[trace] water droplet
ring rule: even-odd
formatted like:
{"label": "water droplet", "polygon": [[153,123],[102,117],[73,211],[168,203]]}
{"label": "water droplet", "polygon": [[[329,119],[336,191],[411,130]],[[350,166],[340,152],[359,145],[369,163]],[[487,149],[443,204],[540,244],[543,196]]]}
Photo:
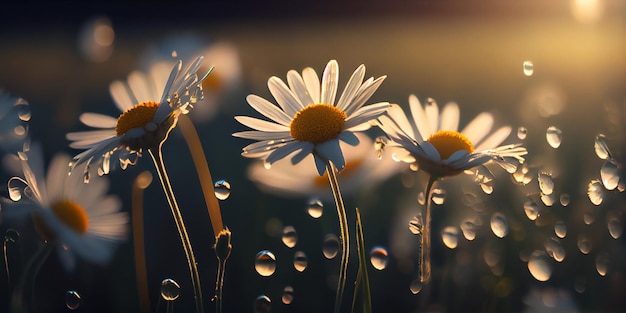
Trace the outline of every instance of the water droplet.
{"label": "water droplet", "polygon": [[426,200],[426,196],[425,196],[424,192],[419,192],[418,195],[417,200],[418,204],[423,205],[425,204]]}
{"label": "water droplet", "polygon": [[585,279],[581,277],[577,277],[575,281],[575,285],[574,287],[576,291],[576,292],[581,293],[585,292],[586,288],[586,281]]}
{"label": "water droplet", "polygon": [[623,232],[623,225],[621,221],[618,216],[612,215],[608,217],[607,224],[608,231],[612,238],[616,239],[620,238]]}
{"label": "water droplet", "polygon": [[268,170],[271,168],[271,163],[264,160],[263,163],[264,168]]}
{"label": "water droplet", "polygon": [[375,139],[374,146],[376,153],[376,155],[378,159],[382,159],[383,152],[384,148],[387,144],[387,138],[380,136]]}
{"label": "water droplet", "polygon": [[314,218],[320,218],[323,214],[323,204],[321,200],[316,198],[314,198],[309,200],[307,207],[307,211],[310,216]]}
{"label": "water droplet", "polygon": [[287,305],[290,304],[293,300],[294,295],[294,291],[293,287],[289,286],[286,286],[283,290],[282,296],[281,299],[283,303]]}
{"label": "water droplet", "polygon": [[468,240],[471,241],[475,239],[476,237],[477,230],[478,228],[474,221],[470,219],[468,219],[463,222],[460,226],[462,232],[464,237]]}
{"label": "water droplet", "polygon": [[500,212],[496,212],[492,215],[490,224],[492,231],[497,237],[501,238],[505,237],[508,233],[509,231],[509,227],[508,220],[505,215]]}
{"label": "water droplet", "polygon": [[519,127],[517,132],[517,136],[520,140],[524,140],[527,136],[528,131],[527,128],[523,127]]}
{"label": "water droplet", "polygon": [[567,227],[564,221],[557,221],[555,224],[554,229],[556,236],[560,238],[565,238],[567,234]]}
{"label": "water droplet", "polygon": [[594,144],[594,149],[596,154],[599,158],[604,160],[611,159],[612,159],[612,155],[605,140],[605,135],[603,134],[599,134],[598,136],[597,134]]}
{"label": "water droplet", "polygon": [[230,183],[224,180],[219,180],[214,183],[215,196],[220,200],[225,200],[230,196],[231,192],[231,187]]}
{"label": "water droplet", "polygon": [[260,295],[255,299],[253,307],[253,312],[256,313],[270,313],[271,311],[271,300],[268,296],[264,295]]}
{"label": "water droplet", "polygon": [[179,297],[180,293],[180,286],[177,282],[172,279],[168,278],[166,278],[161,282],[160,293],[162,298],[166,301],[173,301],[177,299]]}
{"label": "water droplet", "polygon": [[20,105],[17,114],[18,114],[18,118],[23,121],[26,122],[30,121],[32,114],[31,116],[31,112],[29,106],[25,105]]}
{"label": "water droplet", "polygon": [[549,126],[546,132],[546,139],[548,143],[551,147],[556,149],[557,148],[561,145],[562,139],[562,131],[556,127],[554,126]]}
{"label": "water droplet", "polygon": [[445,199],[446,193],[444,189],[437,188],[433,190],[432,195],[432,200],[434,204],[440,205],[444,203],[445,201]]}
{"label": "water droplet", "polygon": [[587,193],[588,197],[593,204],[595,205],[599,205],[603,202],[604,194],[602,183],[598,180],[595,179],[590,181],[588,185],[588,189]]}
{"label": "water droplet", "polygon": [[549,207],[553,205],[556,200],[555,197],[555,195],[553,194],[548,195],[542,194],[541,196],[541,200],[544,205]]}
{"label": "water droplet", "polygon": [[550,174],[544,173],[539,173],[538,175],[538,179],[539,187],[542,193],[546,195],[549,195],[553,193],[554,189],[554,183]]}
{"label": "water droplet", "polygon": [[448,226],[443,228],[441,232],[442,239],[445,246],[451,249],[455,249],[457,247],[458,243],[458,228],[457,228],[453,226]]}
{"label": "water droplet", "polygon": [[77,291],[73,290],[68,290],[65,294],[65,299],[66,307],[71,310],[75,310],[79,308],[81,300],[81,296],[80,295]]}
{"label": "water droplet", "polygon": [[308,263],[308,259],[306,255],[303,251],[296,251],[294,255],[294,259],[293,264],[295,269],[299,272],[303,272],[307,267]]}
{"label": "water droplet", "polygon": [[370,260],[373,267],[378,270],[382,270],[385,269],[388,263],[388,254],[387,250],[383,247],[379,246],[374,246],[370,252]]}
{"label": "water droplet", "polygon": [[416,280],[411,281],[410,286],[410,290],[413,294],[417,294],[422,290],[423,286],[419,279],[414,279]]}
{"label": "water droplet", "polygon": [[297,233],[294,227],[292,226],[285,226],[283,230],[282,239],[283,244],[289,248],[293,248],[296,244],[298,239]]}
{"label": "water droplet", "polygon": [[21,125],[17,125],[19,126],[14,127],[13,131],[16,136],[20,137],[26,135],[26,131],[27,132],[25,127]]}
{"label": "water droplet", "polygon": [[17,230],[9,228],[6,232],[5,235],[5,242],[10,242],[15,243],[19,240],[20,236],[19,232]]}
{"label": "water droplet", "polygon": [[568,206],[570,202],[570,195],[566,193],[562,193],[564,194],[561,194],[559,200],[560,200],[560,204],[565,207],[566,206]]}
{"label": "water droplet", "polygon": [[592,249],[592,243],[591,241],[586,235],[582,234],[578,237],[577,245],[581,253],[586,254],[588,254]]}
{"label": "water droplet", "polygon": [[540,211],[540,207],[532,200],[529,200],[524,203],[524,210],[529,220],[534,221],[536,220],[539,215]]}
{"label": "water droplet", "polygon": [[334,234],[327,234],[323,240],[322,249],[324,256],[328,259],[333,259],[338,253],[340,249],[340,246],[338,237]]}
{"label": "water droplet", "polygon": [[562,262],[564,259],[566,255],[566,251],[562,244],[560,242],[558,238],[554,237],[547,238],[544,244],[545,250],[548,255],[558,262]]}
{"label": "water droplet", "polygon": [[585,225],[589,225],[593,223],[595,220],[595,218],[593,212],[585,212],[583,215],[583,223],[584,221]]}
{"label": "water droplet", "polygon": [[485,194],[492,194],[494,189],[493,188],[493,182],[489,181],[491,182],[484,183],[480,183],[480,186],[482,190]]}
{"label": "water droplet", "polygon": [[601,168],[601,179],[604,186],[607,190],[614,190],[618,185],[620,179],[620,175],[618,165],[611,161],[605,161]]}
{"label": "water droplet", "polygon": [[86,167],[84,172],[83,173],[83,182],[84,184],[88,184],[90,181],[90,175],[91,175],[88,167]]}
{"label": "water droplet", "polygon": [[549,259],[547,255],[544,251],[539,250],[535,250],[531,255],[528,262],[528,268],[531,274],[536,280],[541,281],[545,281],[549,280],[552,273],[552,267],[550,263],[549,264]]}
{"label": "water droplet", "polygon": [[273,253],[267,250],[263,250],[258,252],[255,259],[255,268],[258,273],[263,276],[271,276],[275,272],[276,266],[276,258]]}
{"label": "water droplet", "polygon": [[534,72],[534,65],[532,61],[528,61],[528,60],[523,62],[523,72],[525,76],[532,76]]}
{"label": "water droplet", "polygon": [[603,251],[599,253],[596,257],[596,269],[599,275],[603,276],[607,276],[606,275],[608,271],[610,261],[608,253]]}
{"label": "water droplet", "polygon": [[22,197],[22,194],[19,187],[9,187],[8,190],[10,199],[13,201],[20,201]]}
{"label": "water droplet", "polygon": [[414,216],[409,222],[409,229],[411,233],[415,235],[419,235],[421,234],[422,226],[422,221],[421,214],[417,216]]}

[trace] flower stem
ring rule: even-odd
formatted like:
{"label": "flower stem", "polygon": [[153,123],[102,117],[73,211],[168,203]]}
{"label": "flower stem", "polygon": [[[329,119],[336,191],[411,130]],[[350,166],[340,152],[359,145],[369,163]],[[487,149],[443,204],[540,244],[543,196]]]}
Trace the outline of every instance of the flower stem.
{"label": "flower stem", "polygon": [[422,222],[420,244],[420,261],[419,274],[420,282],[424,283],[430,280],[431,276],[431,260],[430,256],[431,248],[431,204],[433,191],[437,181],[437,178],[430,176],[426,188],[425,195],[424,214],[422,218]]}
{"label": "flower stem", "polygon": [[357,207],[356,212],[356,236],[357,246],[359,261],[359,268],[358,273],[357,282],[355,286],[355,290],[353,300],[353,307],[352,312],[354,312],[354,308],[356,303],[356,298],[357,292],[359,287],[361,287],[363,303],[363,309],[362,307],[364,313],[372,313],[371,293],[368,275],[367,270],[367,260],[365,252],[365,248],[363,232],[360,211]]}
{"label": "flower stem", "polygon": [[326,160],[326,164],[328,177],[333,194],[336,203],[340,229],[341,249],[341,260],[335,304],[334,312],[339,313],[340,311],[347,274],[349,250],[349,238],[347,217],[343,201],[341,195],[336,174],[336,168],[330,160]]}
{"label": "flower stem", "polygon": [[[12,294],[11,312],[21,313],[22,312],[36,312],[35,305],[37,303],[35,295],[35,282],[41,267],[51,252],[54,246],[52,243],[45,242],[31,258],[27,264],[24,271],[25,274],[20,280],[17,287]],[[30,292],[26,292],[27,284],[30,284]]]}
{"label": "flower stem", "polygon": [[138,293],[141,309],[143,313],[150,313],[150,305],[148,287],[148,283],[145,254],[145,249],[143,207],[144,191],[152,181],[152,176],[149,171],[145,171],[138,176],[135,180],[132,187],[132,224],[134,253]]}
{"label": "flower stem", "polygon": [[198,313],[202,313],[203,311],[202,291],[200,285],[200,279],[195,258],[184,222],[168,177],[162,157],[161,144],[156,147],[147,149],[148,150],[153,160],[159,177],[165,194],[176,224],[183,247],[186,257],[190,273],[194,291],[194,295],[196,306],[196,310]]}

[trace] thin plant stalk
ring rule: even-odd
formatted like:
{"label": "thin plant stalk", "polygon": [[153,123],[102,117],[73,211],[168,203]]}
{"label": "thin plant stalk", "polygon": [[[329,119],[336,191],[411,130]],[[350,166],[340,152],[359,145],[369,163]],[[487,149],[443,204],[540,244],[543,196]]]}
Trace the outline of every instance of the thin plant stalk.
{"label": "thin plant stalk", "polygon": [[[17,287],[12,294],[11,312],[21,313],[22,312],[36,312],[34,305],[37,303],[35,295],[35,282],[41,267],[51,252],[54,246],[52,243],[45,242],[31,258],[25,268],[23,277],[21,277]],[[27,287],[29,287],[29,291],[27,291]]]}
{"label": "thin plant stalk", "polygon": [[354,312],[358,290],[361,289],[361,294],[363,302],[363,313],[372,313],[371,293],[368,274],[367,271],[367,262],[361,218],[360,214],[360,210],[356,207],[356,238],[359,261],[359,268],[356,281],[352,308],[352,312]]}
{"label": "thin plant stalk", "polygon": [[349,237],[347,217],[345,207],[342,199],[336,174],[336,167],[330,160],[326,160],[326,170],[336,204],[339,221],[341,245],[341,260],[335,304],[334,311],[336,313],[340,313],[341,304],[345,287],[348,266],[349,246]]}
{"label": "thin plant stalk", "polygon": [[429,281],[431,277],[431,205],[433,191],[437,181],[436,177],[429,176],[429,179],[426,187],[425,196],[424,213],[422,217],[420,244],[419,276],[421,284]]}
{"label": "thin plant stalk", "polygon": [[147,170],[138,176],[135,180],[132,187],[132,221],[133,241],[135,261],[137,284],[140,306],[143,313],[150,313],[150,305],[148,287],[148,281],[146,265],[143,214],[143,207],[144,191],[152,181],[152,175]]}
{"label": "thin plant stalk", "polygon": [[194,254],[182,216],[172,188],[169,179],[163,160],[161,147],[165,140],[157,145],[157,147],[149,148],[148,150],[153,160],[169,205],[175,221],[185,254],[189,269],[193,287],[197,313],[203,313],[202,289],[201,289],[198,269]]}

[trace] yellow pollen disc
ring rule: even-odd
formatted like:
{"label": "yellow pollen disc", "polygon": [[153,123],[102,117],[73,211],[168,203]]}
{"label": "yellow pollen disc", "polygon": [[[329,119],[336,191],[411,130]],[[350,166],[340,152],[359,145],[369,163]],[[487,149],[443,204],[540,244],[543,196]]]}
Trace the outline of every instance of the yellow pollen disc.
{"label": "yellow pollen disc", "polygon": [[[360,158],[359,159],[351,160],[345,164],[344,168],[338,173],[338,179],[340,180],[344,177],[348,177],[353,174],[357,172],[357,170],[364,164],[364,159]],[[322,176],[316,175],[314,179],[313,185],[316,186],[329,186],[330,188],[328,174],[326,170]]]}
{"label": "yellow pollen disc", "polygon": [[86,233],[88,226],[88,217],[85,211],[81,206],[74,202],[66,200],[60,200],[52,205],[52,210],[56,217],[63,223],[68,227],[77,232],[81,234]]}
{"label": "yellow pollen disc", "polygon": [[150,101],[138,104],[121,114],[118,118],[116,126],[116,130],[117,136],[121,136],[127,133],[130,129],[143,127],[153,120],[159,105],[159,103]]}
{"label": "yellow pollen disc", "polygon": [[426,140],[430,143],[436,148],[439,153],[442,160],[446,160],[455,152],[460,150],[464,150],[468,153],[472,153],[474,151],[474,147],[470,140],[459,132],[446,130],[441,130],[432,135],[431,137]]}
{"label": "yellow pollen disc", "polygon": [[342,131],[347,117],[346,113],[332,105],[326,104],[314,104],[306,107],[297,112],[290,124],[290,134],[295,140],[310,142],[317,144],[336,138]]}

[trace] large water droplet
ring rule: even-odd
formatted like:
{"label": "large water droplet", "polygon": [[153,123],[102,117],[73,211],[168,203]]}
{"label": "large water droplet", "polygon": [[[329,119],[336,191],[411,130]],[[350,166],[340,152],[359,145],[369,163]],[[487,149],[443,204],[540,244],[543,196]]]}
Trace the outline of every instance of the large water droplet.
{"label": "large water droplet", "polygon": [[605,135],[603,134],[599,134],[598,136],[597,134],[594,144],[594,149],[596,154],[599,158],[604,160],[611,159],[612,159],[612,155],[605,140]]}
{"label": "large water droplet", "polygon": [[414,216],[409,222],[409,229],[412,234],[416,235],[420,235],[423,226],[421,225],[423,224],[422,221],[421,214],[417,215],[419,216]]}
{"label": "large water droplet", "polygon": [[527,136],[528,130],[524,127],[519,127],[517,132],[517,136],[520,140],[524,140]]}
{"label": "large water droplet", "polygon": [[306,255],[303,251],[296,251],[294,255],[294,257],[293,264],[295,269],[299,272],[303,272],[307,267],[308,263],[308,259]]}
{"label": "large water droplet", "polygon": [[323,204],[321,200],[316,198],[313,198],[308,200],[307,211],[310,216],[314,218],[320,218],[323,214]]}
{"label": "large water droplet", "polygon": [[215,182],[214,186],[215,196],[220,200],[225,200],[230,196],[231,192],[231,187],[230,183],[224,180],[219,180]]}
{"label": "large water droplet", "polygon": [[458,245],[458,228],[457,228],[453,226],[448,226],[443,228],[441,232],[442,239],[445,246],[451,249],[455,249]]}
{"label": "large water droplet", "polygon": [[558,221],[555,223],[554,230],[554,231],[557,237],[561,238],[565,238],[567,234],[567,227],[564,221]]}
{"label": "large water droplet", "polygon": [[533,200],[529,200],[524,203],[524,210],[529,220],[534,221],[536,220],[539,215],[541,209],[540,208]]}
{"label": "large water droplet", "polygon": [[541,194],[541,196],[540,198],[542,202],[544,205],[549,207],[553,205],[555,203],[556,199],[554,194],[545,195],[547,194]]}
{"label": "large water droplet", "polygon": [[545,250],[548,255],[558,262],[562,262],[564,259],[566,255],[566,251],[562,244],[561,243],[558,238],[554,237],[547,238],[544,244]]}
{"label": "large water droplet", "polygon": [[468,240],[471,241],[475,239],[478,228],[473,219],[468,219],[461,223],[460,227],[464,237]]}
{"label": "large water droplet", "polygon": [[526,76],[532,76],[534,72],[534,65],[532,61],[528,61],[528,60],[523,62],[523,74]]}
{"label": "large water droplet", "polygon": [[596,269],[599,275],[604,276],[606,276],[607,272],[608,272],[609,266],[610,261],[608,253],[603,251],[603,252],[598,253],[596,257]]}
{"label": "large water droplet", "polygon": [[588,189],[587,193],[588,197],[593,204],[595,205],[599,205],[603,202],[604,194],[604,190],[602,183],[598,180],[595,179],[590,181],[588,185]]}
{"label": "large water droplet", "polygon": [[71,310],[75,310],[79,308],[81,300],[81,296],[80,295],[77,291],[73,290],[68,290],[65,294],[65,299],[66,307]]}
{"label": "large water droplet", "polygon": [[509,227],[508,220],[505,215],[500,212],[496,212],[492,215],[491,219],[490,224],[492,231],[497,237],[501,238],[505,237],[508,233],[509,231]]}
{"label": "large water droplet", "polygon": [[275,255],[271,252],[267,250],[263,250],[258,252],[255,259],[255,268],[258,273],[262,276],[271,276],[275,272],[276,266],[276,259]]}
{"label": "large water droplet", "polygon": [[620,238],[623,232],[623,226],[622,222],[618,216],[614,215],[610,215],[608,218],[607,222],[607,226],[609,233],[610,234],[612,238],[616,239]]}
{"label": "large water droplet", "polygon": [[30,120],[32,115],[30,110],[29,106],[25,105],[22,105],[18,107],[18,113],[17,111],[18,117],[19,119],[25,122],[31,121]]}
{"label": "large water droplet", "polygon": [[446,193],[444,189],[437,188],[433,190],[432,195],[432,200],[434,204],[440,205],[444,203],[445,201],[445,197]]}
{"label": "large water droplet", "polygon": [[16,243],[18,240],[19,242],[20,235],[18,231],[10,228],[6,230],[4,242],[9,242]]}
{"label": "large water droplet", "polygon": [[410,289],[411,293],[416,294],[417,294],[422,290],[423,286],[423,285],[419,278],[412,281],[411,281],[410,285]]}
{"label": "large water droplet", "polygon": [[293,248],[296,244],[298,239],[297,233],[294,227],[292,226],[285,226],[283,229],[282,240],[283,244],[289,248]]}
{"label": "large water droplet", "polygon": [[283,292],[281,298],[282,302],[287,305],[290,304],[293,300],[294,295],[294,291],[293,287],[289,286],[286,286],[283,290]]}
{"label": "large water droplet", "polygon": [[586,235],[582,234],[578,237],[577,245],[581,253],[586,254],[588,254],[592,249],[592,243],[591,241]]}
{"label": "large water droplet", "polygon": [[562,139],[562,131],[556,127],[554,126],[549,126],[546,132],[546,139],[549,145],[553,148],[557,148],[561,145]]}
{"label": "large water droplet", "polygon": [[547,255],[544,251],[536,250],[531,254],[528,263],[528,268],[531,274],[536,280],[541,281],[545,281],[549,280],[552,273],[552,267],[550,263],[549,264],[549,259]]}
{"label": "large water droplet", "polygon": [[374,246],[370,252],[370,260],[373,267],[378,270],[382,270],[385,269],[388,263],[388,258],[389,256],[387,251],[384,247],[378,246]]}
{"label": "large water droplet", "polygon": [[268,296],[264,295],[259,295],[255,300],[253,306],[253,312],[256,313],[270,313],[271,311],[271,300]]}
{"label": "large water droplet", "polygon": [[22,196],[22,194],[19,187],[10,187],[8,188],[9,198],[13,201],[17,201],[21,200]]}
{"label": "large water droplet", "polygon": [[566,193],[564,193],[560,195],[559,200],[561,205],[564,206],[564,207],[569,205],[570,201],[570,195]]}
{"label": "large water droplet", "polygon": [[180,293],[180,286],[177,282],[172,279],[168,278],[165,278],[161,283],[160,291],[161,295],[162,298],[166,301],[173,301],[177,299],[179,297]]}
{"label": "large water droplet", "polygon": [[338,237],[334,234],[327,234],[323,240],[322,249],[324,256],[328,259],[333,259],[338,254],[340,247],[339,241]]}
{"label": "large water droplet", "polygon": [[554,187],[554,183],[550,174],[544,173],[542,173],[542,172],[538,174],[538,179],[539,187],[542,193],[546,195],[549,195],[553,193]]}
{"label": "large water droplet", "polygon": [[619,170],[618,165],[611,161],[605,161],[601,168],[601,179],[604,186],[607,190],[614,190],[618,185],[620,178],[620,174]]}

